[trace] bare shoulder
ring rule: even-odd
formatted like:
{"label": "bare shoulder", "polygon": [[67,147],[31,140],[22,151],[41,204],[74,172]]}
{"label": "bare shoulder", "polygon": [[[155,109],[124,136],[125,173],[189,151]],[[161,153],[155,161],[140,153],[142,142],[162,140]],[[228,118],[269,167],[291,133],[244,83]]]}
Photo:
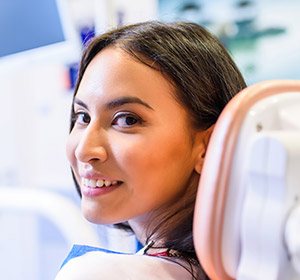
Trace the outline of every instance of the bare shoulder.
{"label": "bare shoulder", "polygon": [[119,279],[142,280],[156,280],[160,279],[169,280],[190,279],[191,277],[188,271],[178,264],[160,258],[147,256],[114,254],[107,254],[100,252],[89,252],[89,253],[71,260],[64,266],[58,274],[55,280],[88,280],[107,279],[112,280]]}

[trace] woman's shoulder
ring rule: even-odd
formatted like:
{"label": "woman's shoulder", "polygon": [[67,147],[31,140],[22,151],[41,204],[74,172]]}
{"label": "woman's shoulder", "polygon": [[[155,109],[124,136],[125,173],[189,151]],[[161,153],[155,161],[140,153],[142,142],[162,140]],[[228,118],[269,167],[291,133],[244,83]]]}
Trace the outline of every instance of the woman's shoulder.
{"label": "woman's shoulder", "polygon": [[151,279],[152,280],[160,279],[169,280],[190,279],[191,277],[190,273],[182,266],[174,262],[161,258],[149,256],[141,255],[113,254],[94,251],[72,259],[61,269],[56,278],[56,280],[87,280],[108,279],[112,280],[116,279],[147,280]]}

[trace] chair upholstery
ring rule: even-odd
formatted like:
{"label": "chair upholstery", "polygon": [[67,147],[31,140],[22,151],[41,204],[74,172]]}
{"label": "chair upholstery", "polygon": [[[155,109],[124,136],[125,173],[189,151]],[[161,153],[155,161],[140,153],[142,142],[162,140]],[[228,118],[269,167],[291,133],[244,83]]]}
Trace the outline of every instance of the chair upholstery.
{"label": "chair upholstery", "polygon": [[[194,221],[194,241],[197,254],[204,269],[213,280],[224,280],[237,279],[238,270],[240,265],[242,253],[241,238],[242,216],[247,188],[247,171],[249,163],[249,159],[252,155],[251,148],[255,137],[265,131],[274,131],[283,130],[285,126],[291,130],[295,129],[296,122],[300,122],[289,116],[289,112],[283,116],[279,105],[282,96],[292,96],[293,99],[297,93],[297,108],[292,109],[297,115],[300,110],[300,81],[279,80],[262,82],[245,89],[234,97],[227,105],[216,123],[214,131],[211,137],[202,172],[196,201]],[[267,106],[262,102],[268,99]]]}

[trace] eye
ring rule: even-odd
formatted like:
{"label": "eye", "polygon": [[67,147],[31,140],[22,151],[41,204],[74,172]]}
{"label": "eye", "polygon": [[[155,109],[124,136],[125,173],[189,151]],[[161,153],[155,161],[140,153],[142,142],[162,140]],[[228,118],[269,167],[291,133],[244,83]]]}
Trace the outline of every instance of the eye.
{"label": "eye", "polygon": [[112,124],[113,126],[117,126],[123,128],[129,128],[142,123],[142,119],[139,117],[133,114],[129,113],[120,113],[116,115],[117,116],[113,119]]}
{"label": "eye", "polygon": [[74,115],[72,119],[75,123],[82,125],[84,125],[89,124],[91,119],[89,115],[85,112],[80,111],[75,113],[74,114]]}

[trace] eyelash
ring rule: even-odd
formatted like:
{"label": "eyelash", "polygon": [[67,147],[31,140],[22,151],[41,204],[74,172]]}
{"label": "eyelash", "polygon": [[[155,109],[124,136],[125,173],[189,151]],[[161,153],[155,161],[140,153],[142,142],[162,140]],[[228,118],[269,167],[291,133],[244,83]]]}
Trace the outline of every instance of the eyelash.
{"label": "eyelash", "polygon": [[[90,117],[87,113],[82,111],[77,111],[79,112],[74,113],[72,117],[72,121],[75,123],[80,123],[78,124],[84,125],[88,124],[90,121]],[[82,120],[80,121],[79,122],[79,117],[82,117]],[[88,120],[84,120],[84,118],[88,118]]]}
{"label": "eyelash", "polygon": [[[114,126],[118,126],[122,128],[130,128],[136,126],[138,124],[143,124],[144,121],[138,116],[134,114],[127,112],[121,112],[123,113],[118,113],[114,118],[112,122],[113,127]],[[117,121],[123,118],[126,123],[126,118],[131,118],[131,120],[134,120],[134,123],[130,124],[121,125],[117,125]]]}
{"label": "eyelash", "polygon": [[[123,112],[115,115],[114,119],[112,121],[112,126],[118,126],[122,128],[129,128],[134,126],[137,124],[142,124],[145,122],[140,117],[134,114],[127,112]],[[78,123],[80,125],[85,125],[89,124],[91,118],[90,117],[88,113],[81,111],[77,111],[79,112],[75,112],[72,117],[72,122],[73,120],[74,124]],[[130,124],[120,125],[117,124],[118,120],[122,119],[123,117],[126,123],[126,118],[131,118],[131,120],[134,120],[134,123]],[[78,119],[81,117],[81,120]]]}

